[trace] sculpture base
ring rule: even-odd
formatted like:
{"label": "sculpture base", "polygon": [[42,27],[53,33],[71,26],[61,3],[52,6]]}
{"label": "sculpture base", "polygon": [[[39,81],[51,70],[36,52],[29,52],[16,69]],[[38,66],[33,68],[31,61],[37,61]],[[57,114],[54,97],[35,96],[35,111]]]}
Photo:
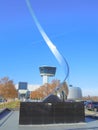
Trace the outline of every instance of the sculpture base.
{"label": "sculpture base", "polygon": [[20,107],[19,124],[22,125],[39,124],[45,124],[62,123],[69,123],[84,122],[85,120],[84,108],[84,104],[81,102],[67,102],[55,103],[51,103],[35,102],[22,102],[20,103]]}

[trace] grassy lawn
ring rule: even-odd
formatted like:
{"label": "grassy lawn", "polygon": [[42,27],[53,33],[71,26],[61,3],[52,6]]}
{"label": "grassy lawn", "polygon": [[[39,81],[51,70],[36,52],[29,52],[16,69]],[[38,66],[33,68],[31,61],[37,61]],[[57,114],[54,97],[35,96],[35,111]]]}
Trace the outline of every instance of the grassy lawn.
{"label": "grassy lawn", "polygon": [[10,101],[12,102],[8,102],[0,103],[0,109],[8,108],[11,109],[19,109],[20,105],[20,101]]}

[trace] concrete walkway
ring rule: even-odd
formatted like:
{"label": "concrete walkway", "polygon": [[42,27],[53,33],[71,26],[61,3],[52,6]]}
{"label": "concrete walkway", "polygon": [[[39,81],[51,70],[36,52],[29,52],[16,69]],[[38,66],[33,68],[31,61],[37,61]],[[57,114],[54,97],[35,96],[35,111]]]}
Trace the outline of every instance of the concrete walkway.
{"label": "concrete walkway", "polygon": [[5,119],[0,120],[0,130],[98,130],[98,120],[94,121],[90,121],[85,123],[73,123],[57,124],[41,125],[19,125],[19,111],[13,111],[10,113],[5,117],[3,118]]}

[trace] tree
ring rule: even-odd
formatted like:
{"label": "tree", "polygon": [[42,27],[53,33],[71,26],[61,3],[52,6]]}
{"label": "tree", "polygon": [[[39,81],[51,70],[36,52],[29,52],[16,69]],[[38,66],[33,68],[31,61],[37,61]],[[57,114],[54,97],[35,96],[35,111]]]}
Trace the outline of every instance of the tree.
{"label": "tree", "polygon": [[34,91],[32,91],[30,97],[33,99],[42,99],[55,91],[53,90],[59,85],[60,81],[58,80],[53,80],[51,84],[48,84],[48,83],[41,86],[37,89]]}
{"label": "tree", "polygon": [[3,77],[5,78],[0,79],[0,96],[1,96],[6,99],[10,99],[8,98],[12,99],[10,98],[15,98],[19,95],[18,94],[14,84],[12,80],[11,80],[7,77]]}

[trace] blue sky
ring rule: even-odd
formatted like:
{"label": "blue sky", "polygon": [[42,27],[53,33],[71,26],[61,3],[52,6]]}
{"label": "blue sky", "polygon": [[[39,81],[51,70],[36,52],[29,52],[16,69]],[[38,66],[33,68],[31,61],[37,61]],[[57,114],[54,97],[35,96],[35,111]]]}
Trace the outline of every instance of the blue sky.
{"label": "blue sky", "polygon": [[[70,68],[70,74],[67,80],[67,83],[81,88],[84,95],[98,95],[98,0],[30,0],[31,4],[36,16],[44,30],[51,40],[62,54],[67,60]],[[59,79],[62,81],[64,78],[64,71],[55,58],[44,41],[35,24],[27,7],[25,0],[2,0],[0,3],[0,78],[7,76],[11,79],[13,79],[15,84],[21,81],[25,81],[31,84],[42,84],[42,79],[39,73],[39,66],[45,65],[56,66],[57,70],[55,77],[53,79]]]}

